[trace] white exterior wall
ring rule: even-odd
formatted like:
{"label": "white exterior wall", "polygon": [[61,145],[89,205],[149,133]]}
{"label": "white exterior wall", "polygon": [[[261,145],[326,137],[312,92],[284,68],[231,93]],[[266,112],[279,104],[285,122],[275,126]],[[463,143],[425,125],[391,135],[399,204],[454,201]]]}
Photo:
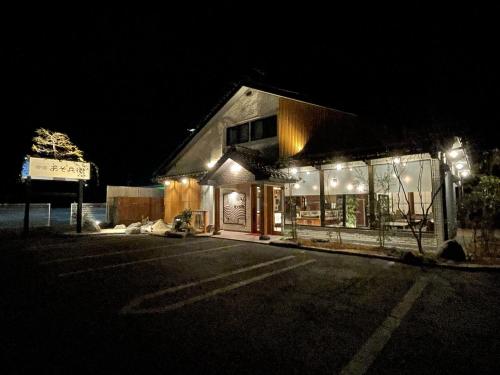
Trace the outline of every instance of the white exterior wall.
{"label": "white exterior wall", "polygon": [[[237,124],[255,119],[277,114],[279,100],[277,96],[267,93],[245,87],[242,87],[226,104],[204,127],[179,154],[180,156],[173,166],[167,171],[166,175],[179,175],[207,170],[207,163],[216,161],[223,155],[225,144],[226,128]],[[252,147],[252,142],[243,144],[247,147]],[[262,142],[259,143],[258,147],[262,146]],[[252,94],[247,96],[248,91]],[[277,136],[274,141],[277,143]]]}

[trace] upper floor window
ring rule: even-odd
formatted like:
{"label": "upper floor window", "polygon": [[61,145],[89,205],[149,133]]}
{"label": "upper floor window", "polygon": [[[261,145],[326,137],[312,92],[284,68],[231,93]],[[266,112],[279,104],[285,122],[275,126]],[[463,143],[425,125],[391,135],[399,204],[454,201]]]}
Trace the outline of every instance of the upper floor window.
{"label": "upper floor window", "polygon": [[244,124],[227,128],[227,142],[226,142],[228,146],[240,143],[244,143],[249,141],[249,123]]}
{"label": "upper floor window", "polygon": [[251,122],[251,140],[258,140],[266,138],[275,137],[277,134],[277,116],[273,116],[267,118],[261,119]]}
{"label": "upper floor window", "polygon": [[248,142],[277,136],[277,116],[272,116],[266,118],[260,119],[243,124],[227,128],[226,139],[227,146]]}

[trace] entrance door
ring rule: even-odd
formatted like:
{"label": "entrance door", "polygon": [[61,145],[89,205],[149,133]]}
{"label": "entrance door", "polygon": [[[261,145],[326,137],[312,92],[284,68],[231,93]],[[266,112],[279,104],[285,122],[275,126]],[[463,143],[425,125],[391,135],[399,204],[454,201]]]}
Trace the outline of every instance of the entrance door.
{"label": "entrance door", "polygon": [[283,223],[284,219],[283,214],[283,190],[279,187],[273,187],[273,234],[283,234]]}
{"label": "entrance door", "polygon": [[265,233],[270,234],[281,234],[283,231],[283,193],[281,188],[267,185],[263,188],[260,186],[252,185],[251,203],[252,215],[252,233],[261,233],[262,225],[265,225]]}

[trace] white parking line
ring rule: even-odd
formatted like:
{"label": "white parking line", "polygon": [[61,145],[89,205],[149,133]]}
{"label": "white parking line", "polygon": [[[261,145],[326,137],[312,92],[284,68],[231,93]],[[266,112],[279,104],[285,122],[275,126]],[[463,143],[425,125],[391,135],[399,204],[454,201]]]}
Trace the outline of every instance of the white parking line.
{"label": "white parking line", "polygon": [[211,277],[200,280],[196,282],[192,282],[172,287],[165,289],[136,298],[121,310],[121,313],[127,313],[139,306],[145,301],[159,297],[165,294],[172,293],[188,288],[220,279],[237,274],[263,267],[295,258],[295,256],[288,256],[280,258],[246,267],[241,268],[231,271],[227,272]]}
{"label": "white parking line", "polygon": [[429,282],[429,278],[421,277],[414,284],[395,308],[391,312],[391,313],[369,338],[347,365],[341,371],[340,375],[361,375],[365,373],[385,346],[391,337],[393,332],[398,328],[402,320],[411,308],[423,291]]}
{"label": "white parking line", "polygon": [[169,248],[177,246],[182,246],[187,245],[193,243],[202,243],[210,241],[210,239],[206,239],[204,240],[198,240],[168,245],[156,246],[144,249],[130,250],[125,250],[98,254],[81,256],[77,257],[72,257],[60,258],[48,261],[41,262],[40,264],[45,265],[57,263],[61,263],[71,261],[104,257],[125,254],[130,254],[135,253],[146,252],[151,250]]}
{"label": "white parking line", "polygon": [[241,246],[244,244],[237,244],[235,245],[231,245],[207,249],[203,250],[171,255],[164,256],[152,258],[144,259],[136,261],[120,263],[97,268],[91,268],[75,271],[63,273],[58,274],[58,277],[64,277],[93,272],[104,270],[119,268],[125,267],[130,265],[144,263],[153,262],[164,259],[186,256],[189,255],[198,254],[231,248]]}
{"label": "white parking line", "polygon": [[108,245],[117,242],[122,241],[126,241],[126,235],[122,235],[118,236],[113,235],[111,238],[107,236],[98,238],[93,238],[92,240],[88,240],[84,242],[79,242],[78,240],[71,242],[66,242],[47,245],[48,244],[40,244],[30,248],[25,249],[24,251],[29,252],[41,252],[53,250],[60,250],[68,247],[69,246],[79,245],[88,246],[92,246],[97,244],[102,245]]}
{"label": "white parking line", "polygon": [[152,314],[169,312],[183,307],[212,297],[250,284],[296,268],[301,267],[315,262],[317,261],[312,259],[294,265],[263,274],[243,281],[231,284],[225,287],[216,289],[204,294],[193,297],[179,302],[156,308],[136,309],[132,309],[122,312],[128,314]]}

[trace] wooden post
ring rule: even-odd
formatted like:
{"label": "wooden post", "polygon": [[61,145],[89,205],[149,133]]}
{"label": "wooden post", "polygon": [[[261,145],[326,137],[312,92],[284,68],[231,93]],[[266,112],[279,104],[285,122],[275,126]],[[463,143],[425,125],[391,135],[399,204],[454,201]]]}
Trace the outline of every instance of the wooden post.
{"label": "wooden post", "polygon": [[259,239],[262,240],[267,240],[270,238],[267,234],[267,214],[268,214],[267,210],[265,197],[267,197],[267,195],[264,184],[260,184],[260,189],[261,193],[259,198],[260,218],[260,235]]}
{"label": "wooden post", "polygon": [[368,165],[368,177],[369,211],[369,224],[372,229],[376,227],[376,196],[374,184],[374,167],[369,160]]}
{"label": "wooden post", "polygon": [[257,226],[257,185],[251,185],[251,211],[252,209],[251,232],[254,233],[258,233]]}
{"label": "wooden post", "polygon": [[79,180],[78,185],[78,193],[77,214],[77,226],[76,230],[78,234],[82,232],[82,214],[83,196],[83,192],[84,180]]}
{"label": "wooden post", "polygon": [[320,195],[320,226],[324,227],[325,225],[325,202],[324,181],[324,170],[320,169],[319,172]]}
{"label": "wooden post", "polygon": [[31,178],[32,177],[28,176],[25,181],[25,201],[24,220],[24,224],[23,231],[26,236],[29,232],[29,215],[30,211],[31,193]]}
{"label": "wooden post", "polygon": [[220,187],[219,189],[218,187],[213,189],[214,193],[214,228],[213,235],[216,235],[220,234]]}
{"label": "wooden post", "polygon": [[273,186],[265,186],[266,191],[265,200],[266,223],[266,235],[270,235],[274,233],[274,190]]}
{"label": "wooden post", "polygon": [[281,189],[280,205],[281,217],[281,234],[284,235],[285,231],[285,217],[286,219],[285,212],[285,186],[283,185],[282,184]]}
{"label": "wooden post", "polygon": [[346,227],[347,209],[346,205],[347,203],[346,194],[343,194],[342,197],[342,204],[343,208],[342,212],[343,220],[343,226]]}

